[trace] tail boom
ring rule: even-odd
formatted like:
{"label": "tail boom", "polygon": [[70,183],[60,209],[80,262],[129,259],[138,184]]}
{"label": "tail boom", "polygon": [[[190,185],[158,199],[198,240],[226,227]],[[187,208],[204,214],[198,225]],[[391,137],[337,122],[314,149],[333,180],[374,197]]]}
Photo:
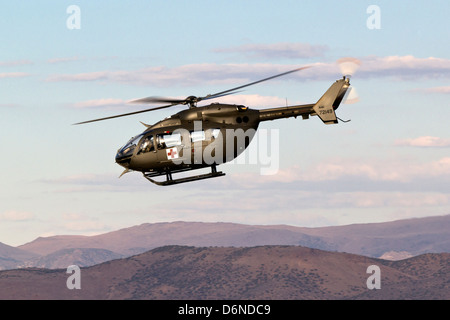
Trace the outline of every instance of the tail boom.
{"label": "tail boom", "polygon": [[330,87],[318,101],[314,104],[309,104],[274,108],[259,110],[259,121],[265,121],[293,117],[302,116],[303,119],[308,119],[310,115],[314,116],[316,115],[326,124],[331,124],[338,123],[335,111],[339,106],[343,99],[350,85],[349,79],[344,77],[343,79],[338,80],[330,86]]}

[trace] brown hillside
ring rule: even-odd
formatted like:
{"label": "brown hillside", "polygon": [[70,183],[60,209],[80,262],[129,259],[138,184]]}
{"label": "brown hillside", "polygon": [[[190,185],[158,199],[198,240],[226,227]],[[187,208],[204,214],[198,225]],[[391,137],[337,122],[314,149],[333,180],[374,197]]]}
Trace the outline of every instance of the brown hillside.
{"label": "brown hillside", "polygon": [[[388,261],[350,254],[324,251],[296,246],[266,246],[246,248],[214,247],[203,248],[171,246],[156,249],[130,258],[115,260],[91,267],[81,269],[81,290],[68,290],[65,283],[69,276],[64,269],[55,270],[35,269],[0,271],[0,299],[280,299],[284,300],[293,299],[450,299],[450,283],[449,276],[450,254],[429,254],[395,262]],[[371,275],[366,273],[367,267],[374,264],[381,268],[381,290],[369,290],[366,285],[366,280]]]}

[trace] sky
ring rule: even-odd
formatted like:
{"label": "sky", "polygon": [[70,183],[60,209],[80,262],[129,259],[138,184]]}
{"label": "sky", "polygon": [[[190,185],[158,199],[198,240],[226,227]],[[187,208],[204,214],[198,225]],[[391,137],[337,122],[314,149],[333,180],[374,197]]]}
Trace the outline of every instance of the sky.
{"label": "sky", "polygon": [[[29,242],[38,237],[65,234],[94,235],[146,223],[180,221],[229,222],[261,225],[274,224],[314,227],[390,221],[411,218],[450,214],[450,41],[449,1],[284,1],[52,1],[0,1],[0,127],[1,133],[0,242],[14,246]],[[202,96],[224,90],[303,66],[312,66],[303,71],[249,87],[243,91],[216,101],[240,104],[257,109],[305,103],[315,103],[334,81],[342,77],[336,61],[343,57],[356,57],[362,64],[350,79],[359,96],[358,103],[341,105],[337,112],[338,117],[351,122],[325,126],[316,116],[306,120],[292,118],[261,123],[258,134],[242,161],[218,166],[227,176],[168,187],[154,186],[135,171],[118,178],[123,169],[114,162],[115,153],[127,140],[145,129],[140,122],[152,124],[183,109],[179,107],[78,126],[72,123],[148,108],[127,101],[149,96],[185,97],[191,95]],[[272,138],[274,143],[266,150],[274,169],[268,174],[261,174],[268,165],[261,146]],[[257,161],[248,161],[250,152],[257,154]]]}

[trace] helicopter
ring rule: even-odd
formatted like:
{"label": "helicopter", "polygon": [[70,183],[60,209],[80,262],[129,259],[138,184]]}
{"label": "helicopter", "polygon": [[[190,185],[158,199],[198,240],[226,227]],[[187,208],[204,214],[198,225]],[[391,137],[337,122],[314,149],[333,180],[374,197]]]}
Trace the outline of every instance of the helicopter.
{"label": "helicopter", "polygon": [[[242,105],[219,103],[213,103],[203,106],[196,106],[199,102],[237,93],[240,89],[306,69],[310,66],[305,66],[230,89],[201,97],[189,96],[184,99],[177,99],[158,97],[149,97],[131,101],[132,103],[147,104],[152,104],[156,103],[164,105],[143,110],[75,123],[77,125],[132,115],[171,107],[184,104],[187,108],[152,125],[142,123],[146,128],[143,132],[131,138],[125,145],[118,149],[114,161],[125,169],[120,176],[133,171],[141,172],[146,179],[159,186],[166,186],[218,177],[226,175],[221,171],[217,171],[217,166],[235,159],[248,147],[261,122],[293,117],[307,119],[311,116],[318,116],[324,124],[337,124],[339,120],[347,122],[337,117],[335,111],[348,94],[350,86],[350,78],[354,70],[348,71],[348,67],[340,67],[343,74],[342,78],[335,81],[316,103],[261,109],[253,109]],[[174,179],[173,175],[203,168],[210,168],[210,173],[178,177]],[[337,61],[342,66],[350,66],[359,65],[359,60],[352,58],[343,58]],[[165,180],[159,181],[154,178],[165,175]]]}

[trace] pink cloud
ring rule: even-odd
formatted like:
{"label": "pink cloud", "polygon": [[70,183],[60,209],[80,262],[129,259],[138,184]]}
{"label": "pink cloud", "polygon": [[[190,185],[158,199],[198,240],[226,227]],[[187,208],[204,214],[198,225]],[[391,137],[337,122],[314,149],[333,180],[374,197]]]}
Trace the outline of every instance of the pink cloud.
{"label": "pink cloud", "polygon": [[34,216],[32,213],[23,211],[11,210],[10,211],[6,211],[2,213],[0,213],[0,222],[1,220],[6,221],[23,221],[32,219]]}
{"label": "pink cloud", "polygon": [[369,76],[390,76],[403,79],[409,79],[445,77],[450,76],[450,60],[446,59],[433,57],[423,58],[418,58],[411,55],[406,56],[371,57],[363,59],[360,72]]}
{"label": "pink cloud", "polygon": [[450,86],[442,86],[440,87],[429,88],[424,90],[422,90],[428,93],[435,93],[450,94]]}
{"label": "pink cloud", "polygon": [[428,136],[424,136],[420,137],[411,139],[397,140],[395,144],[399,146],[425,147],[450,147],[450,139],[446,139],[438,137]]}
{"label": "pink cloud", "polygon": [[279,170],[276,174],[272,175],[263,176],[251,174],[242,174],[235,179],[242,180],[243,185],[246,185],[246,181],[252,181],[252,184],[259,183],[268,183],[279,182],[283,183],[304,182],[317,182],[336,181],[352,177],[362,178],[370,181],[387,182],[400,182],[402,183],[411,181],[438,177],[443,179],[447,176],[450,181],[450,157],[446,157],[441,159],[427,163],[414,163],[413,161],[393,160],[378,160],[374,161],[361,159],[334,159],[322,162],[308,168],[301,167],[296,165],[291,167]]}
{"label": "pink cloud", "polygon": [[0,73],[0,78],[18,78],[25,77],[29,76],[29,74],[24,72],[11,72],[7,73]]}
{"label": "pink cloud", "polygon": [[198,84],[228,84],[237,85],[267,77],[279,73],[280,73],[300,67],[296,65],[251,64],[206,64],[195,64],[187,65],[171,68],[160,66],[140,69],[136,70],[106,71],[102,71],[72,74],[58,74],[49,76],[46,80],[51,82],[66,81],[105,81],[125,83],[129,83],[135,85],[151,85],[159,87],[172,86],[179,84],[186,86],[192,86]]}
{"label": "pink cloud", "polygon": [[[72,74],[55,74],[48,77],[47,81],[55,82],[62,81],[100,81],[126,83],[136,85],[163,87],[178,85],[187,86],[210,84],[236,85],[243,84],[297,68],[299,64],[271,64],[267,63],[245,64],[226,64],[204,63],[178,66],[172,68],[161,66],[143,68],[135,70],[101,71]],[[450,59],[434,58],[436,57],[420,58],[412,56],[395,56],[381,57],[371,56],[360,59],[362,64],[356,73],[355,78],[392,77],[404,80],[412,80],[428,78],[450,77]],[[326,63],[310,63],[311,68],[289,75],[285,81],[294,79],[298,81],[315,80],[329,80],[341,75],[338,64],[334,61]],[[197,93],[201,96],[206,93]],[[439,88],[440,91],[448,89]]]}

